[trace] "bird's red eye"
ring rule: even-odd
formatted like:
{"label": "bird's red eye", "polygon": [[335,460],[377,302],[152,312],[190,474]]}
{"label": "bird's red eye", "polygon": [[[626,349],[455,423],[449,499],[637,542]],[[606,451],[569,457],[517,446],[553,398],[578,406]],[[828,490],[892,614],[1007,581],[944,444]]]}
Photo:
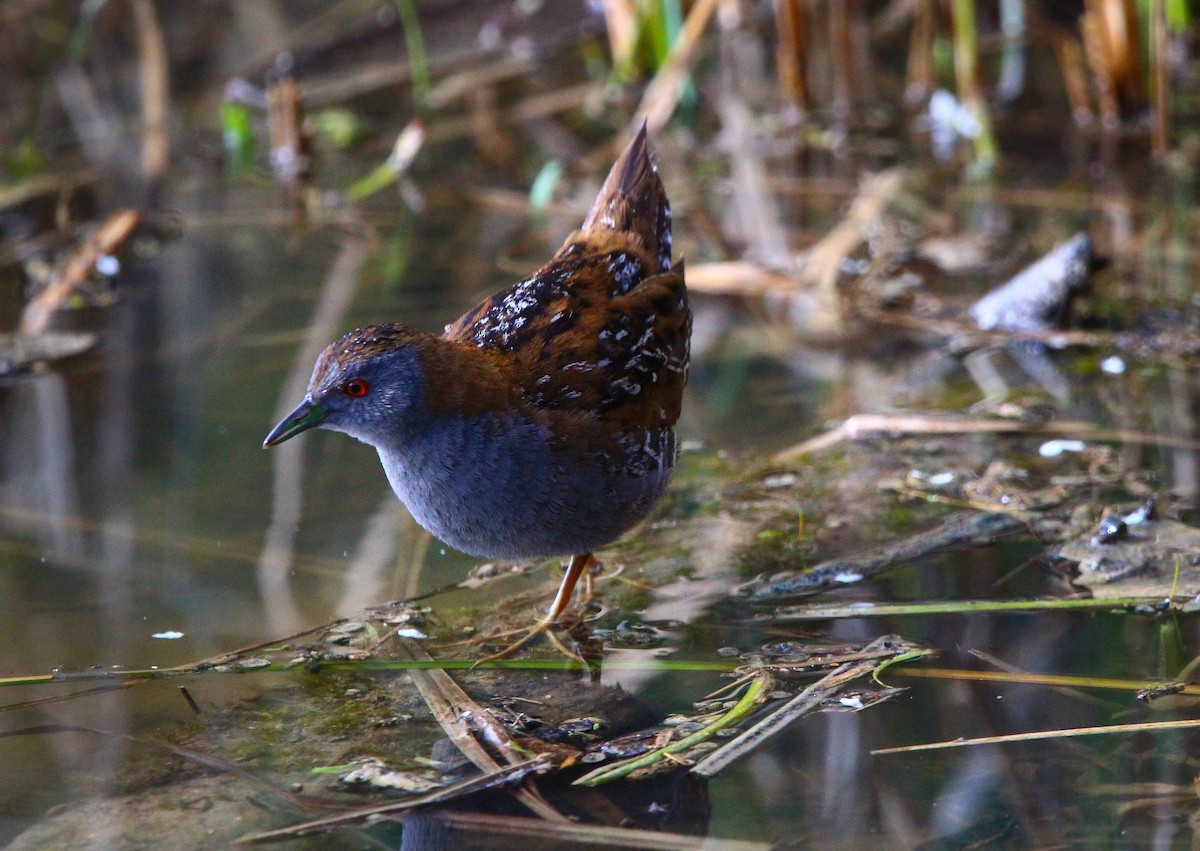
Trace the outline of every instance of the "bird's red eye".
{"label": "bird's red eye", "polygon": [[353,397],[363,397],[369,392],[369,385],[364,381],[360,379],[353,379],[343,384],[342,391],[347,395]]}

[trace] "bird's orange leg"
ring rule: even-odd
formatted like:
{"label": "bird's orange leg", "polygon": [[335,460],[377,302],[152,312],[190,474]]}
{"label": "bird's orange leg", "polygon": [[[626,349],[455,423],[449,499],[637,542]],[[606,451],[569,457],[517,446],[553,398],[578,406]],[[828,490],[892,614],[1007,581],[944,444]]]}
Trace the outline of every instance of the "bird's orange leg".
{"label": "bird's orange leg", "polygon": [[548,612],[537,624],[518,640],[497,653],[485,657],[478,662],[487,662],[505,658],[554,626],[567,607],[575,587],[580,578],[595,560],[591,553],[573,555]]}

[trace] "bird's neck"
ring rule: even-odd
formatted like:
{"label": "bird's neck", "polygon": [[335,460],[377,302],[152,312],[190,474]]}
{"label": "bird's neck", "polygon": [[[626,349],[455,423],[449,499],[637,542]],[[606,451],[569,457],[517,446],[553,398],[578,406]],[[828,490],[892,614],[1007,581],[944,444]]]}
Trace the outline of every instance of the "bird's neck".
{"label": "bird's neck", "polygon": [[432,418],[471,417],[486,413],[502,413],[512,411],[522,405],[519,384],[511,374],[512,364],[498,352],[478,348],[474,345],[431,336],[418,347],[424,381],[424,403]]}
{"label": "bird's neck", "polygon": [[524,408],[518,384],[509,372],[509,364],[494,353],[422,332],[411,344],[415,350],[418,380],[407,386],[404,403],[391,415],[383,416],[361,428],[346,428],[347,433],[374,446],[384,458],[402,459],[417,453],[435,457],[440,453],[452,453],[463,448],[450,445],[466,423],[484,423],[519,413]]}

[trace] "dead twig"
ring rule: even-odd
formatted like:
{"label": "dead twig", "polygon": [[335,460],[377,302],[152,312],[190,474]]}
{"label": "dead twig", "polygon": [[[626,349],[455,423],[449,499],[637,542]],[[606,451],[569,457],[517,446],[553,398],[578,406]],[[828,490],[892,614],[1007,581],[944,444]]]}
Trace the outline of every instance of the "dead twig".
{"label": "dead twig", "polygon": [[[418,671],[414,670],[409,672],[414,684],[436,719],[451,740],[468,759],[482,771],[493,774],[501,769],[501,765],[476,739],[468,723],[474,724],[510,767],[524,762],[524,758],[518,752],[507,735],[478,703],[472,700],[444,670]],[[534,789],[526,786],[516,789],[513,793],[518,800],[536,814],[549,821],[570,824],[570,820],[555,809]],[[398,653],[403,658],[414,660],[427,660],[431,658],[417,643],[409,639],[398,638]]]}
{"label": "dead twig", "polygon": [[139,49],[139,73],[142,119],[142,174],[148,180],[157,180],[165,174],[169,163],[169,140],[166,129],[169,106],[168,62],[163,33],[158,21],[152,0],[134,0],[132,5]]}
{"label": "dead twig", "polygon": [[1038,424],[999,419],[975,420],[952,416],[888,415],[859,414],[847,418],[841,425],[777,454],[773,461],[782,464],[791,463],[808,454],[828,448],[844,441],[853,441],[887,435],[932,434],[959,435],[984,433],[1061,436],[1104,442],[1126,443],[1196,451],[1200,451],[1200,440],[1121,430],[1101,428],[1093,423],[1080,421]]}
{"label": "dead twig", "polygon": [[841,316],[837,285],[844,259],[865,242],[870,229],[879,219],[898,194],[903,182],[903,172],[897,168],[889,170],[869,176],[863,180],[847,214],[839,224],[807,252],[799,276],[799,283],[814,287],[823,301],[826,309],[834,317]]}
{"label": "dead twig", "polygon": [[372,821],[399,816],[416,809],[449,802],[501,785],[517,782],[534,773],[545,770],[547,763],[544,759],[533,759],[503,768],[498,766],[494,771],[437,790],[428,794],[372,806],[361,807],[331,816],[320,818],[278,829],[245,836],[236,841],[238,845],[251,844],[328,832],[336,829],[359,826]]}
{"label": "dead twig", "polygon": [[696,0],[686,18],[676,41],[649,85],[635,114],[633,125],[635,129],[644,119],[652,136],[659,133],[672,116],[682,95],[696,55],[696,48],[716,8],[718,0]]}
{"label": "dead twig", "polygon": [[788,293],[796,291],[797,285],[795,278],[748,262],[737,261],[690,264],[687,269],[687,287],[692,291],[714,294],[733,294],[751,296],[760,296],[770,293]]}
{"label": "dead twig", "polygon": [[869,660],[848,663],[840,666],[806,688],[781,707],[691,768],[692,773],[706,777],[711,777],[754,749],[794,721],[817,710],[844,686],[856,679],[895,662],[927,655],[930,651],[918,648],[892,636],[883,636],[870,644],[863,650],[884,649],[891,651],[885,661]]}
{"label": "dead twig", "polygon": [[604,825],[589,825],[578,823],[562,825],[526,818],[494,814],[448,811],[429,814],[431,819],[454,828],[496,835],[520,836],[573,846],[587,844],[618,848],[657,849],[664,851],[691,851],[700,847],[706,851],[769,851],[773,844],[741,840],[732,840]]}
{"label": "dead twig", "polygon": [[88,237],[55,272],[49,283],[25,308],[18,331],[20,335],[42,334],[47,328],[52,317],[86,281],[100,259],[117,251],[141,221],[141,215],[137,210],[125,208],[110,214]]}

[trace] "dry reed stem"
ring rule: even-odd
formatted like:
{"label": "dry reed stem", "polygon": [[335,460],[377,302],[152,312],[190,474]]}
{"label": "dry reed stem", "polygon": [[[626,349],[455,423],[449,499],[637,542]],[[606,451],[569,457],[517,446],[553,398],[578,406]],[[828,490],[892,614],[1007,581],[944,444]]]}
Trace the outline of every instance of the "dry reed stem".
{"label": "dry reed stem", "polygon": [[669,120],[676,108],[683,92],[696,55],[696,48],[717,6],[718,0],[697,0],[688,14],[677,39],[655,76],[648,86],[636,112],[632,128],[637,129],[644,118],[651,136],[659,133]]}
{"label": "dry reed stem", "polygon": [[132,6],[137,34],[139,57],[139,75],[142,121],[142,174],[148,180],[153,181],[163,177],[169,164],[169,138],[167,132],[167,122],[169,110],[169,83],[168,62],[163,33],[158,21],[153,3],[149,0],[133,0]]}
{"label": "dry reed stem", "polygon": [[833,318],[841,316],[837,285],[843,262],[847,256],[865,242],[870,229],[879,219],[898,194],[902,185],[902,172],[898,169],[891,169],[866,177],[861,183],[858,194],[844,219],[826,236],[809,250],[799,274],[800,283],[815,287],[827,310]]}
{"label": "dry reed stem", "polygon": [[126,208],[110,214],[55,272],[47,286],[25,307],[17,334],[28,335],[39,334],[46,330],[52,317],[86,281],[94,269],[98,260],[117,251],[141,221],[141,216],[138,211]]}
{"label": "dry reed stem", "polygon": [[[467,758],[482,771],[492,773],[502,770],[502,766],[479,742],[472,731],[472,724],[484,735],[509,766],[513,767],[524,761],[505,732],[478,703],[471,699],[444,670],[410,670],[411,679],[438,722],[451,740]],[[531,811],[548,821],[569,824],[570,820],[555,809],[533,788],[527,785],[514,790],[513,795]],[[398,643],[400,656],[412,660],[426,661],[432,659],[420,645],[409,639],[399,638]]]}
{"label": "dry reed stem", "polygon": [[775,463],[791,463],[806,455],[846,441],[855,441],[875,436],[925,434],[961,435],[990,433],[1063,436],[1095,441],[1126,443],[1200,451],[1200,440],[1122,430],[1103,429],[1093,423],[1080,421],[1040,424],[1028,424],[1013,420],[992,419],[977,420],[951,416],[893,415],[860,414],[849,417],[839,426],[774,455]]}

